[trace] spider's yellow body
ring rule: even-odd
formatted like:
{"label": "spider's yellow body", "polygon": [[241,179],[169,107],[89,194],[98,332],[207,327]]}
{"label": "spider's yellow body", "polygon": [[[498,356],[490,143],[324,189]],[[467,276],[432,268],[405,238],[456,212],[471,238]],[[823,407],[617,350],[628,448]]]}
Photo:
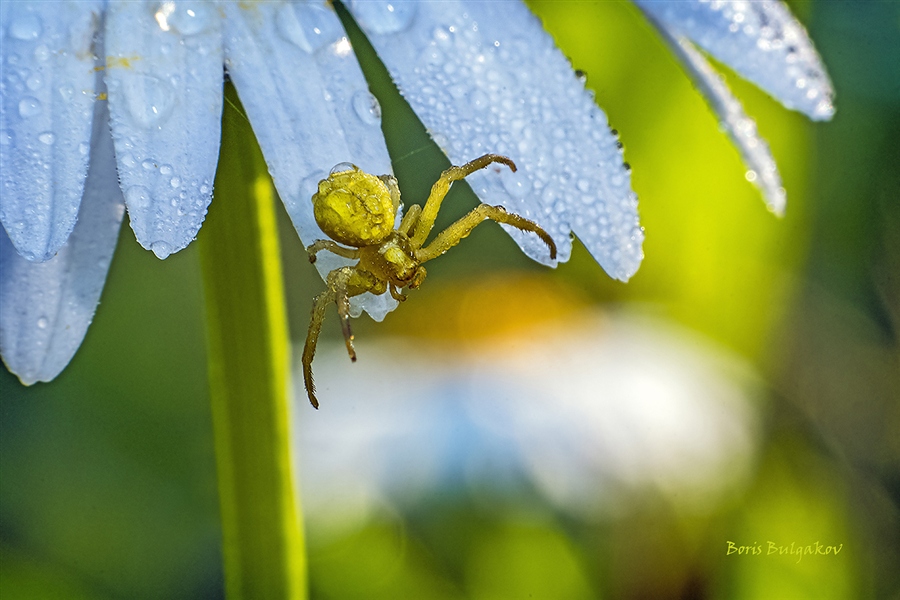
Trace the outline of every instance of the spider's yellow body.
{"label": "spider's yellow body", "polygon": [[350,324],[349,298],[368,292],[379,294],[389,291],[398,302],[406,299],[399,290],[405,288],[416,289],[427,276],[423,263],[439,256],[460,242],[483,220],[489,219],[537,234],[549,246],[551,259],[556,257],[556,247],[551,237],[534,222],[497,206],[480,205],[439,234],[426,246],[425,241],[432,229],[442,202],[452,183],[492,163],[503,163],[515,172],[515,164],[503,155],[487,154],[460,167],[454,166],[444,172],[434,185],[424,207],[411,205],[397,228],[393,228],[400,203],[400,195],[396,180],[388,175],[377,177],[366,173],[352,165],[337,165],[328,178],[321,181],[312,199],[315,219],[330,240],[317,240],[307,248],[311,262],[315,262],[318,251],[325,250],[359,262],[355,265],[334,269],[326,278],[326,290],[316,297],[302,360],[305,387],[312,405],[318,407],[311,367],[326,308],[331,302],[336,303],[350,360],[356,361]]}

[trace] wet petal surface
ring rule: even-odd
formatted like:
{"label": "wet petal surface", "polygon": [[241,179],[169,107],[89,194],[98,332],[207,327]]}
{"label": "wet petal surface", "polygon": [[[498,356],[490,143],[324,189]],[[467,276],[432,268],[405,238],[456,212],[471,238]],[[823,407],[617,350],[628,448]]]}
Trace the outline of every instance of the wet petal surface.
{"label": "wet petal surface", "polygon": [[[610,131],[606,117],[534,15],[520,2],[447,2],[395,3],[380,1],[353,1],[350,8],[404,95],[434,138],[455,165],[490,152],[510,156],[520,169],[514,174],[499,166],[466,178],[483,203],[501,205],[538,223],[552,235],[559,249],[559,261],[567,260],[571,250],[570,231],[574,231],[609,275],[624,281],[634,274],[642,258],[643,232],[638,222],[637,201],[616,135]],[[517,231],[509,232],[529,256],[545,264],[554,264],[545,245],[535,236]]]}
{"label": "wet petal surface", "polygon": [[95,109],[90,165],[77,223],[66,245],[50,260],[40,264],[27,261],[18,255],[6,235],[0,232],[0,352],[6,365],[26,385],[54,379],[69,362],[82,342],[98,303],[115,247],[124,210],[124,202],[117,180],[113,145],[108,125],[108,110],[105,102],[98,102]]}
{"label": "wet petal surface", "polygon": [[802,112],[814,120],[828,120],[834,115],[833,88],[822,62],[805,29],[782,2],[776,0],[732,1],[689,0],[674,2],[663,2],[651,0],[633,0],[661,28],[667,28],[672,35],[684,35],[716,58],[759,86],[788,107]]}
{"label": "wet petal surface", "polygon": [[[325,237],[314,220],[311,199],[319,183],[337,163],[350,162],[373,174],[391,174],[391,165],[380,126],[381,116],[377,100],[371,95],[341,24],[333,10],[323,2],[291,3],[284,2],[246,3],[229,2],[221,5],[226,15],[225,47],[227,71],[237,90],[261,148],[279,194],[303,243],[308,245]],[[377,297],[367,294],[353,299],[357,313],[361,305],[374,319],[381,320],[397,304],[387,293]],[[316,264],[322,275],[348,261],[322,251]]]}
{"label": "wet petal surface", "polygon": [[223,78],[222,67],[221,16],[212,2],[111,2],[108,7],[106,30],[106,81],[108,86],[111,119],[120,179],[132,227],[139,242],[162,258],[187,246],[195,237],[205,217],[211,198],[220,140]]}
{"label": "wet petal surface", "polygon": [[705,97],[719,119],[720,123],[739,150],[744,162],[749,169],[746,174],[747,179],[755,184],[762,192],[769,209],[779,216],[784,214],[786,203],[786,193],[777,166],[767,143],[758,133],[755,121],[746,114],[741,104],[724,82],[721,77],[697,49],[684,37],[676,39],[668,36],[667,32],[663,31],[664,36],[677,56],[681,59],[695,83]]}
{"label": "wet petal surface", "polygon": [[52,258],[66,241],[74,226],[87,172],[95,82],[93,38],[101,16],[102,2],[4,2],[0,7],[0,30],[2,34],[2,77],[0,81],[0,173],[0,219],[16,251],[28,260],[45,261]]}

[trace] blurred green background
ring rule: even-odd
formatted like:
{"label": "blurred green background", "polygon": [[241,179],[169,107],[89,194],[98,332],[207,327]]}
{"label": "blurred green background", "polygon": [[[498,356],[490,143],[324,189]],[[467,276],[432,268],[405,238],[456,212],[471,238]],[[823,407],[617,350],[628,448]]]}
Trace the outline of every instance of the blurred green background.
{"label": "blurred green background", "polygon": [[[758,409],[763,417],[751,476],[738,493],[702,511],[686,512],[651,492],[606,519],[579,520],[535,495],[515,499],[439,491],[334,529],[306,519],[313,598],[900,598],[900,363],[900,5],[893,2],[790,2],[815,41],[836,86],[837,115],[832,123],[812,124],[729,73],[727,79],[771,146],[789,194],[787,216],[780,220],[769,214],[733,148],[681,70],[633,5],[620,2],[532,2],[528,3],[587,82],[624,142],[647,236],[642,268],[627,286],[609,279],[580,245],[569,262],[552,271],[530,262],[496,226],[485,225],[447,256],[429,265],[429,283],[380,325],[365,317],[354,323],[358,339],[391,336],[437,341],[452,352],[462,341],[436,314],[445,314],[461,290],[492,285],[514,298],[523,281],[557,294],[573,306],[638,307],[689,328],[752,364],[764,382]],[[223,594],[215,471],[205,363],[202,289],[195,245],[162,262],[138,246],[126,225],[93,326],[74,360],[55,382],[25,388],[5,370],[0,370],[0,590],[5,598],[220,598]],[[373,91],[382,103],[385,135],[405,200],[423,199],[446,162],[400,96],[362,38],[350,32]],[[311,297],[322,289],[283,210],[279,209],[292,337],[304,339]],[[800,561],[726,556],[726,540],[755,545],[769,539],[844,544],[840,556]],[[466,186],[457,185],[437,225],[446,225],[477,203]],[[554,324],[552,309],[524,300],[532,323]],[[323,340],[339,340],[336,318],[329,317]],[[300,398],[299,419],[317,419]]]}

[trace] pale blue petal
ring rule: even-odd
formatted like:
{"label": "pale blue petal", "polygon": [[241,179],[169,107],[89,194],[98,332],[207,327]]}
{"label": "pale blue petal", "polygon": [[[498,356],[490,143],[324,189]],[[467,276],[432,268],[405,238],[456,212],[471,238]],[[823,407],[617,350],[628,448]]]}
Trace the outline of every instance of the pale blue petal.
{"label": "pale blue petal", "polygon": [[[559,261],[567,260],[571,250],[570,230],[575,232],[610,276],[626,281],[639,268],[643,235],[637,216],[637,199],[630,186],[630,174],[606,118],[534,15],[521,2],[466,2],[453,0],[437,2],[352,1],[349,7],[410,104],[453,164],[460,164],[488,152],[510,156],[520,169],[513,175],[505,167],[479,172],[466,179],[484,203],[500,205],[536,221],[551,234],[559,248]],[[554,264],[545,245],[535,236],[512,230],[511,234],[527,254],[543,264]]]}
{"label": "pale blue petal", "polygon": [[688,70],[694,81],[718,117],[722,126],[738,148],[745,163],[749,169],[746,174],[747,179],[759,187],[770,210],[780,216],[784,214],[786,202],[786,193],[775,161],[766,142],[758,133],[755,121],[747,116],[741,104],[726,85],[720,74],[716,72],[699,51],[685,37],[673,38],[665,30],[661,30],[663,36]]}
{"label": "pale blue petal", "polygon": [[0,232],[0,352],[7,367],[26,385],[54,379],[69,362],[81,344],[96,308],[114,251],[124,210],[124,201],[117,180],[113,144],[108,125],[107,102],[96,102],[90,164],[76,225],[68,241],[53,258],[43,263],[29,262],[18,255],[6,235]]}
{"label": "pale blue petal", "polygon": [[814,120],[828,120],[834,115],[833,88],[824,66],[805,29],[782,2],[775,0],[732,1],[712,0],[685,0],[681,1],[633,0],[661,28],[665,28],[674,36],[682,35],[690,39],[714,57],[763,89],[788,107],[802,112]]}
{"label": "pale blue petal", "polygon": [[[221,5],[226,15],[225,46],[227,71],[237,90],[260,145],[276,187],[302,241],[307,244],[326,237],[317,226],[313,216],[311,199],[318,183],[338,163],[350,161],[369,173],[391,174],[391,165],[380,126],[380,108],[368,88],[339,20],[331,7],[321,2],[291,4],[286,2],[244,3],[228,2]],[[376,320],[381,320],[397,303],[387,294],[377,297],[368,294],[354,302],[357,312],[361,306]],[[327,252],[321,252],[317,266],[323,274],[345,262]]]}
{"label": "pale blue petal", "polygon": [[114,1],[108,7],[106,30],[106,80],[109,90],[110,113],[120,180],[127,204],[131,225],[140,244],[162,258],[185,247],[193,240],[201,226],[211,199],[221,134],[222,89],[223,83],[222,60],[221,17],[216,6],[206,2]]}
{"label": "pale blue petal", "polygon": [[102,2],[2,2],[0,6],[0,33],[2,37],[0,63],[0,173],[0,219],[16,250],[28,260],[45,261],[53,257],[68,238],[75,224],[87,170],[95,81],[93,40],[100,18]]}

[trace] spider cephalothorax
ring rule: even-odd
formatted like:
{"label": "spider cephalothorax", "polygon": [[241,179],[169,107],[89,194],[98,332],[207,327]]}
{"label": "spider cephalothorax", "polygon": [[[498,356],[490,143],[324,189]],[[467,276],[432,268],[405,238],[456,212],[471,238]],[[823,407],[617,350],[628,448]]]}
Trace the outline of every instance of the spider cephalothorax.
{"label": "spider cephalothorax", "polygon": [[356,361],[350,324],[350,298],[368,292],[379,294],[389,291],[398,302],[406,299],[399,290],[406,287],[416,289],[427,276],[423,263],[439,256],[460,242],[483,220],[489,219],[537,234],[549,247],[551,260],[556,258],[556,246],[551,237],[533,221],[507,211],[502,207],[482,204],[440,233],[426,246],[425,241],[432,229],[442,202],[452,183],[492,163],[503,163],[515,172],[515,164],[505,156],[487,154],[460,167],[453,166],[445,171],[433,186],[424,206],[410,205],[398,228],[393,228],[401,199],[396,179],[390,175],[372,176],[345,162],[336,166],[327,179],[320,181],[317,192],[312,198],[315,220],[330,240],[317,240],[307,248],[311,262],[315,262],[317,253],[322,250],[328,250],[342,257],[359,260],[356,265],[333,269],[326,278],[327,289],[316,297],[302,360],[305,387],[312,405],[318,408],[311,366],[326,307],[332,302],[336,303],[350,360]]}

